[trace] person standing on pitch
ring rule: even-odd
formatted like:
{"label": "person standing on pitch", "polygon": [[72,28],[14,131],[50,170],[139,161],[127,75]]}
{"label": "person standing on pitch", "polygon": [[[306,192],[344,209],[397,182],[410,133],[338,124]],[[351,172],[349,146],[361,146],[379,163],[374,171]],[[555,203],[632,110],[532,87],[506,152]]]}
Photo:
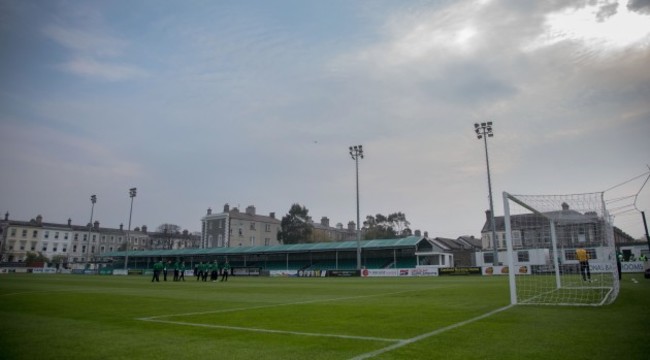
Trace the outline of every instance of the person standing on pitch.
{"label": "person standing on pitch", "polygon": [[576,257],[579,262],[581,276],[582,276],[583,281],[591,281],[589,265],[589,255],[586,250],[587,249],[582,248],[578,248],[577,250],[576,248]]}
{"label": "person standing on pitch", "polygon": [[218,275],[219,267],[218,262],[215,258],[213,265],[212,263],[210,269],[211,272],[210,277],[212,282],[214,282],[218,280]]}
{"label": "person standing on pitch", "polygon": [[174,271],[174,276],[173,281],[179,281],[179,263],[178,258],[173,265]]}
{"label": "person standing on pitch", "polygon": [[160,260],[153,265],[153,277],[151,281],[152,282],[157,281],[155,282],[159,282],[159,276],[160,272],[163,268],[163,265],[162,260]]}
{"label": "person standing on pitch", "polygon": [[170,261],[168,261],[164,263],[163,268],[163,277],[164,281],[168,281],[167,280],[168,267],[170,266]]}
{"label": "person standing on pitch", "polygon": [[195,273],[196,279],[198,282],[201,278],[202,274],[203,263],[202,261],[197,265],[196,265],[195,269]]}
{"label": "person standing on pitch", "polygon": [[228,280],[228,276],[231,268],[229,263],[228,260],[226,260],[223,266],[222,271],[222,275],[221,282],[226,281]]}
{"label": "person standing on pitch", "polygon": [[177,281],[181,281],[181,279],[184,283],[185,279],[184,277],[185,269],[185,263],[186,262],[182,261],[179,267],[179,280]]}

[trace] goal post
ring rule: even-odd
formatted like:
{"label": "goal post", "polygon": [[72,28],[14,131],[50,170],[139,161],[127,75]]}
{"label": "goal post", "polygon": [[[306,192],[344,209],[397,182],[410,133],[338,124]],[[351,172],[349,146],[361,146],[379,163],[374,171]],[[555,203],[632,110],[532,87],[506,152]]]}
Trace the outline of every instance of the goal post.
{"label": "goal post", "polygon": [[504,192],[504,225],[509,271],[510,298],[512,304],[561,305],[574,305],[597,306],[611,303],[616,299],[619,289],[619,281],[611,220],[606,210],[603,193],[595,193],[564,195],[514,195]]}

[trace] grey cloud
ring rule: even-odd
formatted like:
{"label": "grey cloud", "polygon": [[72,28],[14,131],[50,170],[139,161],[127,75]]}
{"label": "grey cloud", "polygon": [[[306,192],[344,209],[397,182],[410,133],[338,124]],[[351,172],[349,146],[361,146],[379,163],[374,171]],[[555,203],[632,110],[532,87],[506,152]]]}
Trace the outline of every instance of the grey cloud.
{"label": "grey cloud", "polygon": [[608,18],[616,14],[617,12],[618,6],[618,2],[610,4],[608,4],[601,6],[597,14],[596,13],[596,17],[599,22],[603,22],[604,21]]}
{"label": "grey cloud", "polygon": [[650,0],[630,0],[628,3],[627,7],[629,10],[639,12],[639,13],[650,14]]}

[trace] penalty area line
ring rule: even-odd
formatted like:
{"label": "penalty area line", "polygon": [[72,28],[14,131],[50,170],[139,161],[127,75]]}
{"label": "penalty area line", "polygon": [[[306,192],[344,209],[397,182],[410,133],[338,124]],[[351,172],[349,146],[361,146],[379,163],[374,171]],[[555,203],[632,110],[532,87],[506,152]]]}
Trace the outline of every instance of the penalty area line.
{"label": "penalty area line", "polygon": [[159,320],[148,318],[141,318],[137,320],[143,321],[179,325],[199,327],[230,330],[243,331],[277,334],[285,334],[318,337],[327,337],[345,339],[370,341],[391,342],[402,342],[406,340],[402,339],[393,339],[383,338],[336,334],[314,333],[292,331],[254,328],[210,324],[191,323],[175,321]]}
{"label": "penalty area line", "polygon": [[463,326],[486,318],[503,311],[510,309],[514,305],[508,305],[494,310],[479,316],[463,321],[451,325],[408,339],[400,341],[397,343],[378,350],[359,355],[349,360],[362,360],[371,358],[396,349],[413,343],[442,333],[451,330],[458,328]]}

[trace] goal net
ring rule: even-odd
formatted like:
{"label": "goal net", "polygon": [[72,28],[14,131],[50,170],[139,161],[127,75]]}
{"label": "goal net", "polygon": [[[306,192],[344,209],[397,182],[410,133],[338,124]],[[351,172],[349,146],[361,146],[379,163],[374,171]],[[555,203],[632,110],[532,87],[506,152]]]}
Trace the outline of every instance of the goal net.
{"label": "goal net", "polygon": [[556,305],[580,305],[597,306],[611,303],[616,299],[619,289],[619,281],[611,220],[606,210],[602,192],[570,195],[512,195],[504,192],[504,222],[509,264],[511,303],[515,304]]}

